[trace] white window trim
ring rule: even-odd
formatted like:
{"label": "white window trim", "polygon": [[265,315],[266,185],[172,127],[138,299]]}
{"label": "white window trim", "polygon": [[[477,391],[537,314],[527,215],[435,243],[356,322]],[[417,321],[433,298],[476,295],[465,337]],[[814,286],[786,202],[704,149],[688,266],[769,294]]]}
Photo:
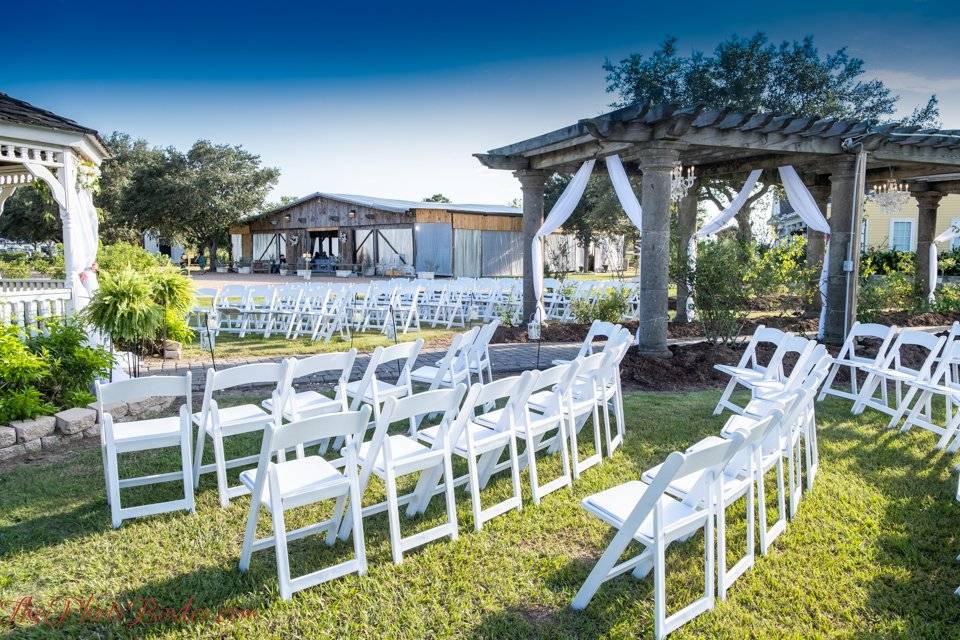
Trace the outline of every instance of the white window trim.
{"label": "white window trim", "polygon": [[889,234],[888,247],[890,250],[894,250],[894,229],[895,223],[902,222],[910,224],[910,247],[907,251],[916,251],[916,240],[917,226],[914,220],[910,218],[891,218],[889,225]]}

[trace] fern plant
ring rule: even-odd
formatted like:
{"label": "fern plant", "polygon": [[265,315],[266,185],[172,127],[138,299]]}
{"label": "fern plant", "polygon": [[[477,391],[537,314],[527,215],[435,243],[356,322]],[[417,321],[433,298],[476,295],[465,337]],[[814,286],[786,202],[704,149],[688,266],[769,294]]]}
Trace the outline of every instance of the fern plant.
{"label": "fern plant", "polygon": [[103,273],[99,286],[83,313],[84,320],[97,329],[110,336],[115,345],[123,347],[133,347],[138,353],[142,340],[153,339],[159,332],[163,325],[164,313],[163,307],[154,300],[154,286],[145,275],[128,266],[116,271]]}

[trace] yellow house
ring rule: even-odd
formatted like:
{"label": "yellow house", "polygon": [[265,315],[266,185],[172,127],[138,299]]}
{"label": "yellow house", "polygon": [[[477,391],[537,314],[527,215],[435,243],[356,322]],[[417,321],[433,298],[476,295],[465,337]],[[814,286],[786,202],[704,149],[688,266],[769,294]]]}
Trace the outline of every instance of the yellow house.
{"label": "yellow house", "polygon": [[[862,250],[874,249],[912,251],[917,250],[918,206],[916,199],[912,197],[905,202],[900,211],[892,214],[885,212],[878,206],[867,200],[861,230],[861,244]],[[780,237],[803,232],[805,226],[798,216],[793,212],[788,203],[775,201],[771,221]],[[939,203],[937,220],[934,235],[938,235],[952,225],[960,226],[960,195],[950,194],[943,197]],[[942,243],[937,247],[942,251],[947,251],[955,248],[960,249],[960,237],[947,243]]]}
{"label": "yellow house", "polygon": [[[916,251],[917,247],[918,206],[916,199],[910,197],[898,213],[891,214],[884,212],[875,204],[871,202],[866,203],[861,239],[861,244],[864,249],[895,249],[903,251]],[[934,235],[938,235],[952,225],[960,226],[960,195],[952,194],[944,196],[940,201]],[[950,242],[937,245],[941,251],[960,248],[960,237]]]}

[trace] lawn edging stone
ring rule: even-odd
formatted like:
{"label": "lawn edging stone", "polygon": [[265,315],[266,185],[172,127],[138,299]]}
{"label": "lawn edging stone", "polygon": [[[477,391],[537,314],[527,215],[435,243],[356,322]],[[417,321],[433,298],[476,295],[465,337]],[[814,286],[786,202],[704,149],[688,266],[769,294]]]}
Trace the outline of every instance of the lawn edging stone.
{"label": "lawn edging stone", "polygon": [[97,414],[95,410],[83,407],[75,407],[77,408],[66,409],[55,414],[57,430],[60,434],[70,435],[82,432],[94,426],[97,421]]}

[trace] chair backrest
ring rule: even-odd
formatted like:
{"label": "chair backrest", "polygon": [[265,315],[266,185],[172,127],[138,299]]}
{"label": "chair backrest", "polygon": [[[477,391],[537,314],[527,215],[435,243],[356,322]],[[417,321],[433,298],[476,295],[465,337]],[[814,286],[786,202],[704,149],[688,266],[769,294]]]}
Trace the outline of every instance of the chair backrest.
{"label": "chair backrest", "polygon": [[211,368],[207,370],[206,381],[201,409],[205,424],[215,392],[244,385],[269,384],[275,384],[273,393],[279,395],[290,362],[286,359],[278,363],[257,363],[241,365],[218,371]]}
{"label": "chair backrest", "polygon": [[340,352],[321,354],[304,358],[297,358],[291,359],[291,364],[288,373],[288,377],[291,382],[303,377],[323,372],[334,371],[342,372],[341,379],[349,379],[357,353],[357,349],[353,348],[345,352]]}
{"label": "chair backrest", "polygon": [[319,415],[282,424],[277,419],[265,431],[258,464],[257,485],[261,487],[261,479],[270,462],[270,458],[273,452],[289,449],[299,445],[326,439],[344,437],[346,446],[351,456],[355,456],[361,439],[360,437],[367,428],[371,410],[370,406],[364,406],[359,410]]}
{"label": "chair backrest", "polygon": [[380,357],[380,365],[397,360],[405,359],[405,367],[411,370],[419,354],[424,342],[421,337],[414,341],[403,342],[383,347]]}
{"label": "chair backrest", "polygon": [[138,378],[132,378],[115,382],[95,382],[96,402],[99,420],[102,420],[105,406],[121,403],[134,402],[154,397],[183,397],[188,408],[192,414],[192,377],[189,371],[183,376],[153,376]]}
{"label": "chair backrest", "polygon": [[500,400],[507,400],[496,424],[496,430],[506,431],[515,427],[518,412],[524,410],[539,372],[533,371],[525,371],[521,375],[504,378],[489,383],[472,385],[458,415],[451,433],[451,441],[457,443],[468,422],[476,416],[485,406],[494,406]]}
{"label": "chair backrest", "polygon": [[750,339],[738,363],[738,367],[745,368],[752,368],[761,372],[766,372],[768,366],[763,366],[758,362],[756,350],[759,345],[763,343],[773,344],[775,348],[779,346],[783,339],[790,334],[781,330],[763,325],[758,325]]}
{"label": "chair backrest", "polygon": [[837,357],[838,361],[851,360],[867,360],[867,358],[858,354],[856,350],[860,340],[867,338],[881,340],[876,355],[871,359],[874,364],[881,363],[894,339],[898,330],[896,326],[890,326],[874,323],[865,323],[855,322],[850,331]]}
{"label": "chair backrest", "polygon": [[194,293],[194,309],[211,309],[216,306],[217,301],[220,294],[220,290],[213,288],[197,288]]}
{"label": "chair backrest", "polygon": [[608,341],[622,326],[613,323],[599,320],[594,320],[591,325],[577,356],[587,356],[593,354],[593,343],[596,338],[606,338]]}
{"label": "chair backrest", "polygon": [[245,285],[233,285],[227,284],[220,290],[218,300],[218,305],[239,306],[245,303],[249,294],[249,288]]}
{"label": "chair backrest", "polygon": [[[882,367],[917,376],[926,379],[932,371],[934,361],[938,358],[946,340],[946,336],[938,336],[924,331],[904,329],[899,332],[896,339],[883,360]],[[926,350],[927,354],[919,368],[914,368],[904,364],[902,360],[904,347],[918,347]]]}
{"label": "chair backrest", "polygon": [[[713,505],[716,488],[716,483],[727,464],[743,447],[744,434],[738,431],[732,433],[729,438],[701,448],[684,452],[674,451],[668,456],[634,508],[624,522],[621,530],[633,535],[652,511],[663,507],[662,499],[667,488],[674,480],[689,475],[701,473],[700,478],[691,492],[687,493],[684,503]],[[663,517],[654,517],[654,527],[660,526],[663,521]]]}

